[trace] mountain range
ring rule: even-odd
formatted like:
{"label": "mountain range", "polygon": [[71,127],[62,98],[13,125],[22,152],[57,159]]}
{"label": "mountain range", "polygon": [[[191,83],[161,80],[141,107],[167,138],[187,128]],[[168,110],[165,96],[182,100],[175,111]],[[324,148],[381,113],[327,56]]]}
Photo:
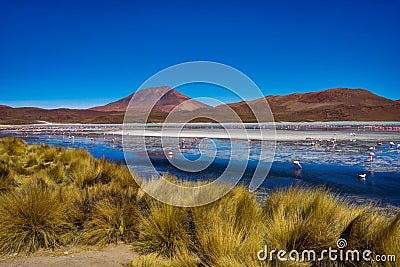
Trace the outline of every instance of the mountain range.
{"label": "mountain range", "polygon": [[[227,110],[233,109],[244,122],[256,122],[253,112],[249,107],[260,112],[264,112],[263,100],[267,100],[274,116],[275,121],[400,121],[400,100],[391,100],[377,95],[364,89],[337,88],[307,93],[295,93],[287,95],[271,95],[264,98],[221,105],[212,107],[200,102],[196,101],[172,88],[165,86],[144,89],[112,103],[87,109],[69,109],[65,108],[55,109],[45,109],[33,107],[16,108],[0,105],[0,124],[21,124],[42,122],[75,123],[123,123],[125,112],[132,98],[132,102],[129,108],[129,122],[143,122],[143,116],[144,112],[151,112],[147,122],[163,122],[170,112],[174,109],[174,122],[201,122],[214,121],[207,118],[214,116],[220,122],[230,121]],[[156,104],[152,108],[152,102]],[[193,116],[198,119],[192,120]]]}

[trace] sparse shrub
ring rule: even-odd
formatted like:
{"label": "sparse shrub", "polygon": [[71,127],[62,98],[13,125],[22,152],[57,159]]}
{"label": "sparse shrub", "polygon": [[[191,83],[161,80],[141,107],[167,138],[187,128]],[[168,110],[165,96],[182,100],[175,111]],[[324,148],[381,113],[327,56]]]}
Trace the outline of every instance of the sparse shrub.
{"label": "sparse shrub", "polygon": [[5,153],[10,156],[16,156],[24,153],[27,146],[27,145],[23,140],[13,137],[9,137],[11,138],[4,138],[0,140],[0,153]]}
{"label": "sparse shrub", "polygon": [[209,265],[214,266],[226,266],[227,262],[231,262],[231,266],[251,266],[251,264],[260,265],[256,256],[257,251],[263,247],[263,240],[265,228],[261,215],[261,209],[254,196],[249,193],[243,186],[238,186],[221,199],[208,205],[193,208],[193,218],[196,244],[195,247],[200,258]]}
{"label": "sparse shrub", "polygon": [[345,200],[330,193],[326,190],[322,188],[313,189],[298,187],[290,187],[290,188],[279,190],[271,194],[266,201],[263,211],[265,215],[266,228],[265,237],[265,241],[269,248],[274,249],[276,248],[288,251],[294,250],[301,251],[311,249],[318,253],[324,249],[331,247],[336,247],[336,243],[347,226],[352,220],[362,212],[363,208],[357,208],[351,205]]}
{"label": "sparse shrub", "polygon": [[39,154],[35,153],[30,152],[27,156],[26,161],[24,167],[27,168],[32,168],[36,167],[39,163],[38,155]]}
{"label": "sparse shrub", "polygon": [[[57,159],[65,166],[70,166],[72,163],[76,162],[80,162],[83,164],[90,162],[91,157],[89,152],[83,149],[64,149],[60,154]],[[73,171],[75,170],[70,170]]]}
{"label": "sparse shrub", "polygon": [[1,196],[0,203],[0,252],[4,253],[19,252],[31,253],[41,248],[53,249],[60,246],[65,245],[73,239],[73,230],[68,218],[69,211],[68,198],[61,192],[52,191],[45,186],[37,184],[33,184],[23,190],[14,192]]}
{"label": "sparse shrub", "polygon": [[155,201],[151,201],[149,209],[142,211],[141,218],[141,225],[139,239],[136,243],[136,248],[143,253],[157,253],[160,255],[171,258],[178,250],[189,250],[192,246],[192,241],[189,232],[189,215],[186,209],[176,207]]}
{"label": "sparse shrub", "polygon": [[95,165],[98,165],[99,171],[98,175],[94,178],[94,182],[97,183],[105,184],[109,184],[113,178],[119,175],[118,170],[118,168],[116,164],[112,162],[106,161],[104,157],[103,157],[97,161]]}
{"label": "sparse shrub", "polygon": [[61,163],[53,163],[55,164],[51,164],[47,169],[47,173],[51,180],[52,179],[56,184],[60,184],[64,182],[67,183],[68,183],[67,179],[66,178],[64,167]]}
{"label": "sparse shrub", "polygon": [[95,204],[90,218],[84,225],[83,233],[81,238],[81,242],[90,245],[103,246],[110,243],[117,243],[118,241],[122,241],[128,243],[132,242],[138,236],[138,213],[136,205],[128,202],[124,202],[122,199],[108,198],[100,201]]}
{"label": "sparse shrub", "polygon": [[139,187],[135,180],[132,176],[128,168],[124,165],[120,163],[118,164],[112,164],[113,168],[111,177],[112,177],[110,185],[115,188],[125,189],[129,188],[134,189],[139,189]]}
{"label": "sparse shrub", "polygon": [[17,183],[15,179],[14,180],[14,175],[11,169],[5,165],[1,164],[0,167],[0,193],[3,193],[8,192],[14,189],[17,185]]}
{"label": "sparse shrub", "polygon": [[57,158],[57,156],[58,152],[59,152],[57,147],[51,146],[43,146],[40,160],[41,161],[45,164],[55,161]]}
{"label": "sparse shrub", "polygon": [[70,179],[74,182],[76,186],[80,188],[84,188],[88,186],[94,185],[96,176],[99,174],[99,170],[95,163],[95,159],[91,158],[90,158],[86,160],[88,161],[78,161],[78,160],[71,162],[70,166],[67,167],[67,174],[69,178]]}
{"label": "sparse shrub", "polygon": [[19,183],[19,187],[22,190],[28,189],[34,185],[40,186],[47,189],[55,190],[57,186],[54,181],[50,178],[49,177],[46,171],[47,170],[42,170],[30,175],[29,179],[21,179]]}
{"label": "sparse shrub", "polygon": [[91,218],[91,214],[94,209],[95,205],[100,201],[107,199],[111,200],[116,203],[121,202],[128,204],[137,206],[141,206],[140,202],[137,201],[137,188],[128,187],[123,189],[117,186],[106,185],[100,184],[95,185],[91,186],[83,188],[84,189],[74,187],[74,198],[72,211],[73,213],[74,222],[79,228],[83,227],[84,223]]}
{"label": "sparse shrub", "polygon": [[[397,258],[400,253],[400,245],[399,241],[400,237],[400,213],[395,216],[391,216],[385,215],[375,210],[367,210],[359,215],[350,222],[341,237],[346,239],[348,243],[347,249],[362,251],[367,250],[367,249],[373,252],[372,259],[376,255],[396,255]],[[386,262],[384,266],[397,266],[395,262]],[[372,263],[372,266],[381,266],[380,263]]]}

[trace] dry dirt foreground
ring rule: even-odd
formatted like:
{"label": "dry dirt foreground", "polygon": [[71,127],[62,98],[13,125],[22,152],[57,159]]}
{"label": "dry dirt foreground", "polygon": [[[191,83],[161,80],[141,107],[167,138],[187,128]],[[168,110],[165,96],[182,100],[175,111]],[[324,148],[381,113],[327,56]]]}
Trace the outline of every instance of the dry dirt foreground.
{"label": "dry dirt foreground", "polygon": [[90,266],[107,267],[115,267],[127,263],[138,254],[132,251],[132,246],[120,244],[122,245],[118,245],[108,246],[102,249],[96,250],[71,249],[67,252],[60,251],[49,253],[38,253],[28,256],[9,256],[0,258],[0,267],[26,267],[75,267],[73,266],[82,267]]}

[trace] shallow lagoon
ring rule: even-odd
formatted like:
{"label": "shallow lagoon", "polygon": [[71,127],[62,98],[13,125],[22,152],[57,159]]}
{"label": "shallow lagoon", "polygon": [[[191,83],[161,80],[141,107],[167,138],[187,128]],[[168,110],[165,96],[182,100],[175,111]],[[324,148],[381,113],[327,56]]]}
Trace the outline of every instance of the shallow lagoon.
{"label": "shallow lagoon", "polygon": [[[267,164],[273,159],[272,168],[258,192],[267,193],[276,188],[289,185],[326,186],[334,192],[348,196],[355,202],[378,202],[384,205],[388,204],[400,206],[400,149],[396,148],[400,141],[400,124],[392,122],[381,123],[277,123],[276,135],[270,124],[245,124],[247,135],[241,136],[237,125],[222,125],[229,129],[230,137],[234,138],[231,142],[221,125],[201,124],[190,125],[180,130],[181,125],[169,125],[163,135],[165,138],[162,146],[160,139],[160,124],[152,124],[146,127],[145,152],[140,145],[143,125],[130,125],[129,129],[124,129],[128,143],[128,156],[133,159],[135,170],[143,176],[150,172],[142,163],[147,153],[158,172],[167,172],[185,179],[198,180],[212,180],[219,176],[225,169],[230,160],[247,161],[247,167],[241,182],[248,184],[258,162]],[[118,161],[124,161],[124,154],[122,148],[122,125],[32,125],[14,127],[0,131],[0,137],[13,136],[24,139],[29,143],[46,143],[50,145],[87,149],[92,155]],[[195,160],[212,160],[207,168],[198,172],[183,171],[173,166],[165,153],[173,152],[174,161]],[[208,140],[200,141],[196,144],[179,147],[182,137],[190,141],[195,137],[208,137]],[[369,161],[369,146],[375,146],[373,162]],[[299,160],[304,169],[297,169],[291,164],[292,160]],[[367,173],[366,180],[357,179],[357,173]],[[260,159],[260,151],[267,151],[267,156]],[[276,138],[276,150],[273,156],[274,140]],[[178,128],[181,139],[175,138]],[[326,141],[336,139],[335,145]],[[388,142],[394,142],[395,146],[391,148]],[[377,146],[377,142],[382,142],[382,146]],[[247,139],[251,139],[250,144]]]}

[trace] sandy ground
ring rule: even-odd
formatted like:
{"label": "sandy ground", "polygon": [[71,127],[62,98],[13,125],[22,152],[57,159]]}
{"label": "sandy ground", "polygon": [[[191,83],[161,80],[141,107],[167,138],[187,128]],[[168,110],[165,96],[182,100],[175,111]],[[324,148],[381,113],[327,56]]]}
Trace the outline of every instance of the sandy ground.
{"label": "sandy ground", "polygon": [[131,246],[125,245],[114,245],[98,250],[92,250],[72,249],[68,251],[68,254],[61,251],[57,252],[43,254],[37,253],[30,256],[11,256],[0,258],[0,267],[18,267],[22,266],[31,267],[75,267],[73,266],[82,267],[90,266],[107,267],[111,267],[120,266],[128,262],[137,255],[131,250]]}

